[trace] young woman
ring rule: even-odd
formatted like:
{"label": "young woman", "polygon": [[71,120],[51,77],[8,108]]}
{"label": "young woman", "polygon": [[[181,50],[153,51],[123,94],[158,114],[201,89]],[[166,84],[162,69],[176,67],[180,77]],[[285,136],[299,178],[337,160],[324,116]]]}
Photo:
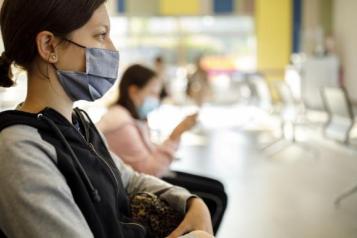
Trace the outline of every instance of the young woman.
{"label": "young woman", "polygon": [[186,118],[179,124],[162,144],[156,145],[150,141],[150,133],[146,119],[149,113],[159,106],[159,100],[161,83],[154,71],[140,65],[131,65],[124,73],[119,86],[119,97],[116,103],[111,107],[98,124],[98,128],[102,131],[107,140],[112,151],[139,172],[145,173],[160,177],[164,180],[176,185],[181,186],[202,197],[210,209],[213,223],[214,232],[217,231],[225,210],[227,202],[227,197],[225,193],[223,185],[218,181],[208,178],[180,172],[174,172],[169,176],[164,176],[173,160],[181,138],[182,134],[193,127],[196,122],[197,115],[191,115]]}
{"label": "young woman", "polygon": [[11,68],[13,64],[26,70],[28,75],[28,91],[26,99],[17,109],[0,113],[0,196],[0,237],[25,237],[42,238],[53,237],[100,238],[104,237],[131,238],[146,237],[146,229],[142,225],[132,222],[129,210],[129,202],[128,195],[144,192],[154,193],[179,212],[184,214],[183,221],[168,237],[211,237],[212,229],[208,210],[203,201],[181,188],[173,186],[158,179],[135,172],[110,153],[89,117],[79,109],[73,110],[73,102],[80,100],[92,101],[103,96],[114,83],[117,76],[119,55],[113,45],[109,36],[110,27],[108,14],[104,4],[105,0],[5,0],[1,10],[0,21],[5,50],[0,59],[0,86],[9,87],[14,84]]}
{"label": "young woman", "polygon": [[197,114],[189,116],[180,123],[173,131],[165,142],[156,147],[150,140],[149,129],[146,121],[148,114],[159,106],[159,97],[162,84],[154,71],[140,65],[131,65],[124,73],[119,86],[119,97],[114,105],[109,108],[108,112],[97,125],[99,129],[103,132],[107,139],[109,146],[113,152],[120,156],[125,162],[129,164],[138,171],[160,177],[166,173],[173,159],[181,137],[184,132],[190,129],[196,124]]}

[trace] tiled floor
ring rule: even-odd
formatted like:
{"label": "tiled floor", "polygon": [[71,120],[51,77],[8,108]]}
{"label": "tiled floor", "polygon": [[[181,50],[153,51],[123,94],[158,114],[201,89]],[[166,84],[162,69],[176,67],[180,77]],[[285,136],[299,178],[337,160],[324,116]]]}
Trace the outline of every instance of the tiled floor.
{"label": "tiled floor", "polygon": [[[294,145],[273,156],[269,156],[269,151],[261,152],[259,138],[256,133],[226,128],[221,128],[208,131],[203,130],[199,133],[186,135],[178,155],[180,159],[173,165],[173,169],[185,171],[218,178],[225,184],[229,197],[229,205],[222,225],[217,237],[222,238],[357,238],[357,194],[346,200],[340,209],[335,209],[333,202],[336,196],[351,186],[357,183],[357,151],[323,139],[318,130],[307,130],[298,138],[315,151],[311,151]],[[284,146],[284,142],[276,147]]]}

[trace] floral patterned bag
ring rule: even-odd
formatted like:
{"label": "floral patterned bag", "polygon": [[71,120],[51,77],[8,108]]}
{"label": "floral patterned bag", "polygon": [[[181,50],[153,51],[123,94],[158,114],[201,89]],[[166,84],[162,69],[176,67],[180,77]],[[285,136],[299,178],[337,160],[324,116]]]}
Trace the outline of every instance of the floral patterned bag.
{"label": "floral patterned bag", "polygon": [[138,223],[146,227],[148,233],[147,237],[152,238],[163,238],[168,236],[172,231],[176,229],[181,222],[183,218],[183,214],[181,214],[177,211],[169,206],[167,202],[161,199],[157,196],[153,194],[149,193],[139,193],[130,196],[130,207],[131,217],[133,221]]}

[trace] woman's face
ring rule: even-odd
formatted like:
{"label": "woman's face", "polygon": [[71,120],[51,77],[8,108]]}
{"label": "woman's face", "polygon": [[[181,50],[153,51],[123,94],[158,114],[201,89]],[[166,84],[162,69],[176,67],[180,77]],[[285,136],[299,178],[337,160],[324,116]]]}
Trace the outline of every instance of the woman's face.
{"label": "woman's face", "polygon": [[143,105],[146,98],[154,98],[159,99],[160,92],[161,88],[160,80],[156,78],[152,78],[144,87],[140,89],[136,86],[131,86],[130,91],[130,96],[134,103],[137,108],[138,108]]}
{"label": "woman's face", "polygon": [[[78,29],[72,32],[67,38],[72,41],[88,48],[100,48],[112,50],[116,50],[114,46],[109,35],[110,33],[110,22],[109,18],[108,13],[104,4],[102,4],[93,14],[89,21],[85,25]],[[70,71],[85,72],[86,68],[85,49],[78,46],[65,41],[57,46],[58,54],[58,62],[55,67],[65,71]]]}

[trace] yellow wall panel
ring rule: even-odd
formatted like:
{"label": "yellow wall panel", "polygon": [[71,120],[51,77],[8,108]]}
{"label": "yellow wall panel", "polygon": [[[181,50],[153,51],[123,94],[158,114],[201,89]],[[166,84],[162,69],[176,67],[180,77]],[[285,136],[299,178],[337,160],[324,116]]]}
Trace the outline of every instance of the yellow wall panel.
{"label": "yellow wall panel", "polygon": [[291,53],[292,43],[292,0],[256,0],[256,14],[257,36],[258,68],[262,70],[266,69],[277,70],[284,69],[287,64],[288,64]]}
{"label": "yellow wall panel", "polygon": [[[256,0],[255,8],[257,37],[257,62],[258,70],[265,74],[266,77],[271,86],[274,85],[274,81],[281,80],[284,78],[284,70],[289,61],[292,51],[292,17],[293,13],[292,4],[292,0]],[[275,101],[278,97],[273,87],[272,90],[273,98]]]}
{"label": "yellow wall panel", "polygon": [[199,0],[160,0],[160,13],[163,15],[197,15],[201,13],[201,9],[200,5],[201,1]]}

